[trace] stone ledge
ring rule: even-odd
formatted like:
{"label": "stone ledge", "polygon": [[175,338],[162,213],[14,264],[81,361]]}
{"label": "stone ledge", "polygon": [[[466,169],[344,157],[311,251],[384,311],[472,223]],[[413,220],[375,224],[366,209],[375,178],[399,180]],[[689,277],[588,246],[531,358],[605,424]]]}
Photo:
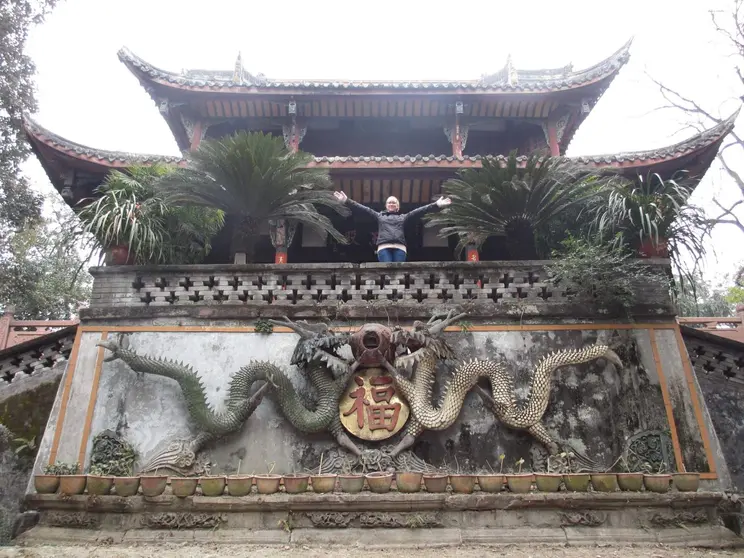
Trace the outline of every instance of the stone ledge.
{"label": "stone ledge", "polygon": [[27,494],[26,503],[30,510],[81,511],[105,513],[180,512],[219,512],[336,511],[340,512],[361,511],[442,511],[543,509],[566,510],[623,510],[631,508],[659,508],[674,509],[715,507],[727,497],[722,492],[670,493],[664,494],[620,492],[614,493],[565,493],[497,494],[438,494],[426,493],[404,494],[399,493],[379,494],[368,493],[356,494],[320,494],[288,495],[284,494],[238,497],[223,496],[219,497],[196,496],[187,498],[178,498],[169,494],[156,497],[72,496],[61,498],[57,495]]}
{"label": "stone ledge", "polygon": [[734,548],[744,546],[744,540],[722,526],[657,529],[572,528],[532,529],[384,529],[296,529],[291,532],[235,529],[221,529],[202,532],[133,530],[122,533],[102,531],[37,526],[18,537],[15,541],[23,546],[102,543],[106,544],[185,543],[192,545],[236,544],[251,545],[282,545],[363,546],[369,548],[444,547],[490,545],[602,546],[655,545],[661,544],[671,546],[713,548]]}
{"label": "stone ledge", "polygon": [[[399,301],[398,302],[362,304],[350,303],[339,305],[335,303],[263,304],[248,303],[234,304],[155,305],[145,306],[136,306],[126,303],[81,309],[80,316],[83,321],[102,320],[119,320],[173,318],[190,318],[214,320],[254,320],[259,317],[278,318],[282,317],[320,319],[356,318],[364,320],[395,317],[401,319],[429,318],[433,311],[444,312],[451,310],[468,310],[468,319],[503,320],[518,323],[534,318],[568,318],[572,320],[616,321],[619,316],[612,316],[588,304],[563,302],[553,303],[536,302],[516,303],[477,303],[447,304],[439,302],[411,304]],[[665,305],[638,304],[629,312],[635,321],[668,321],[674,318],[674,309]]]}

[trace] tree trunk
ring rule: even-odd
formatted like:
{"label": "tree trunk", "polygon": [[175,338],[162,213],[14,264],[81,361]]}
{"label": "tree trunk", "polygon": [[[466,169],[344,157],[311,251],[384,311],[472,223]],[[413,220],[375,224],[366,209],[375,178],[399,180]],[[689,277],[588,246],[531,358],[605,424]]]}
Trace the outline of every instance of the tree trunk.
{"label": "tree trunk", "polygon": [[534,230],[532,224],[524,220],[514,220],[507,224],[505,228],[507,247],[511,260],[532,260],[537,259],[537,254]]}
{"label": "tree trunk", "polygon": [[237,217],[229,219],[232,230],[231,257],[234,263],[242,263],[243,256],[246,263],[254,263],[255,257],[255,248],[259,235],[259,226],[253,221],[244,217]]}

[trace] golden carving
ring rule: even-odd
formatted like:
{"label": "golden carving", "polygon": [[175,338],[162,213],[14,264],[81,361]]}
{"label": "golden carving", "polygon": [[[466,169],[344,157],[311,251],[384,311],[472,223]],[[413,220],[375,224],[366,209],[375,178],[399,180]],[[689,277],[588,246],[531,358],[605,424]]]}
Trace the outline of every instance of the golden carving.
{"label": "golden carving", "polygon": [[378,441],[390,438],[402,429],[409,417],[410,411],[407,403],[398,396],[393,379],[387,372],[380,368],[365,368],[352,376],[339,404],[339,414],[341,422],[347,431],[357,437],[365,440]]}

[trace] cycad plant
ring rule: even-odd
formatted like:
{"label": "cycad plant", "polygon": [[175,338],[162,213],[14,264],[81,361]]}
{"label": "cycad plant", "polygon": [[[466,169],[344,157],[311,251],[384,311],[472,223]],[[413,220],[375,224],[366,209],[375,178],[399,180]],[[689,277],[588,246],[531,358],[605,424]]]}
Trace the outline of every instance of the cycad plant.
{"label": "cycad plant", "polygon": [[604,180],[595,170],[563,157],[546,157],[536,154],[525,157],[523,166],[515,151],[503,162],[493,159],[484,160],[481,169],[462,169],[457,178],[449,180],[443,184],[443,190],[453,201],[452,205],[439,213],[428,216],[428,226],[441,226],[441,236],[458,235],[458,254],[469,243],[479,247],[490,237],[497,236],[506,238],[511,259],[535,259],[537,255],[535,236],[537,230],[545,227],[565,212],[597,194]]}
{"label": "cycad plant", "polygon": [[692,279],[695,269],[706,253],[704,239],[710,234],[711,226],[702,209],[688,202],[696,183],[684,173],[679,173],[668,180],[654,172],[645,177],[639,175],[636,180],[616,180],[611,183],[600,198],[596,199],[589,212],[591,219],[590,231],[600,239],[618,245],[623,245],[648,256],[669,256],[679,276],[684,279]]}
{"label": "cycad plant", "polygon": [[349,211],[332,196],[332,183],[327,171],[319,168],[306,168],[312,156],[303,152],[292,153],[287,150],[282,139],[261,133],[238,132],[234,135],[217,140],[204,140],[188,157],[188,165],[165,178],[160,184],[168,203],[206,206],[223,210],[234,228],[232,251],[246,253],[248,261],[253,261],[254,248],[262,227],[272,221],[286,220],[290,224],[301,223],[320,232],[331,234],[335,240],[345,243],[346,239],[332,224],[329,218],[319,212],[316,206],[325,206],[347,216]]}
{"label": "cycad plant", "polygon": [[211,249],[210,241],[223,225],[224,217],[221,211],[196,207],[175,207],[167,205],[156,191],[155,184],[173,172],[173,168],[161,165],[128,168],[126,172],[112,171],[96,190],[96,198],[77,213],[83,224],[85,233],[90,233],[94,242],[105,250],[119,246],[127,247],[132,261],[139,264],[152,263],[200,263]]}

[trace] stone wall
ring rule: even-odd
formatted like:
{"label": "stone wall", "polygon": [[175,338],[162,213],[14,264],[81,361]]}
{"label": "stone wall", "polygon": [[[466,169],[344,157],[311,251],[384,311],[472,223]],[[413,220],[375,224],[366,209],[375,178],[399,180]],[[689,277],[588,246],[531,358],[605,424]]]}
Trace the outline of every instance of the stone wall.
{"label": "stone wall", "polygon": [[[688,470],[707,472],[726,469],[717,459],[716,447],[706,449],[678,351],[673,327],[592,329],[590,325],[560,330],[535,325],[531,330],[479,331],[476,324],[471,331],[451,331],[445,334],[461,360],[473,357],[503,360],[515,377],[517,399],[523,400],[530,396],[529,379],[539,359],[552,351],[567,348],[579,348],[599,341],[614,346],[626,365],[619,371],[602,360],[564,368],[555,375],[549,405],[542,422],[557,442],[607,469],[622,455],[637,469],[645,461],[657,467],[679,468],[678,456]],[[85,331],[82,336],[64,419],[60,425],[58,409],[52,413],[51,426],[61,430],[60,444],[54,451],[55,460],[77,461],[81,454],[88,461],[92,436],[104,430],[113,430],[130,441],[140,453],[140,465],[173,441],[195,436],[179,384],[167,378],[134,373],[122,361],[102,362],[103,355],[95,345],[102,335],[100,331]],[[108,338],[126,342],[136,353],[188,362],[200,375],[210,403],[222,411],[231,375],[250,360],[268,360],[291,372],[292,381],[303,393],[308,391],[306,380],[288,361],[298,338],[294,333],[258,334],[247,329],[211,327],[212,331],[188,331],[187,327],[149,327],[150,331],[107,332]],[[214,471],[232,473],[240,465],[242,471],[291,473],[317,467],[322,453],[327,468],[343,456],[328,434],[306,435],[292,428],[270,398],[265,399],[239,432],[205,449]],[[547,464],[545,448],[528,434],[508,429],[498,422],[476,393],[470,392],[458,420],[444,432],[426,432],[413,447],[416,456],[433,466],[472,472],[498,466],[500,454],[506,454],[505,468],[512,468],[516,460],[524,457],[526,469],[545,470]],[[51,457],[52,437],[48,433],[42,445],[38,467]],[[398,441],[394,438],[382,443],[354,442],[369,449],[385,447]],[[440,366],[438,385],[444,385],[451,372]]]}
{"label": "stone wall", "polygon": [[690,357],[713,424],[719,440],[735,487],[740,491],[744,488],[744,344],[721,337],[714,333],[684,327],[683,332]]}

